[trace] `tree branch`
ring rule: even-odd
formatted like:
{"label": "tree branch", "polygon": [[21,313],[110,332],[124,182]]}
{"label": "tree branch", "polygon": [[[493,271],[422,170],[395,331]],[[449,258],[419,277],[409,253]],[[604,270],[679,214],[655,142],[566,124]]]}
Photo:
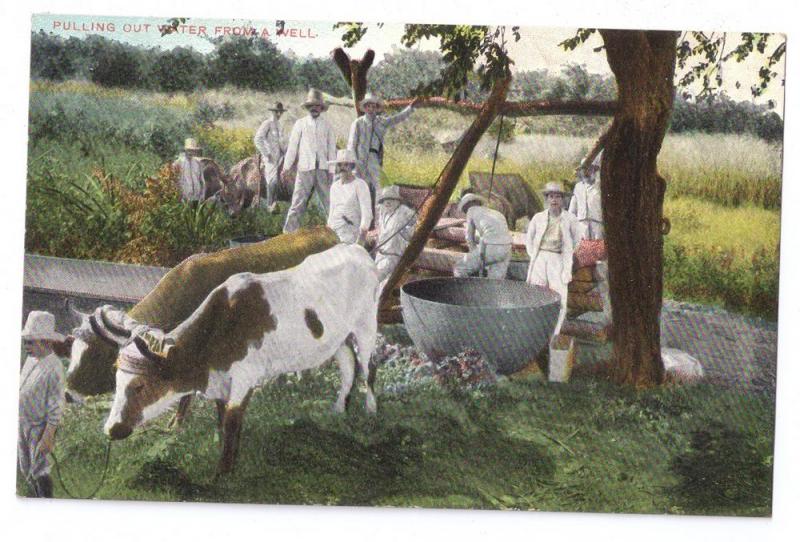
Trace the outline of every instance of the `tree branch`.
{"label": "tree branch", "polygon": [[[504,102],[498,106],[498,114],[502,113],[507,117],[520,117],[546,115],[587,115],[612,116],[617,109],[617,101],[563,101],[537,100],[522,102]],[[440,97],[420,97],[417,103],[417,107],[441,108],[464,114],[478,114],[486,104],[466,101],[455,101]],[[386,100],[385,107],[391,109],[405,107],[413,101],[409,98]]]}

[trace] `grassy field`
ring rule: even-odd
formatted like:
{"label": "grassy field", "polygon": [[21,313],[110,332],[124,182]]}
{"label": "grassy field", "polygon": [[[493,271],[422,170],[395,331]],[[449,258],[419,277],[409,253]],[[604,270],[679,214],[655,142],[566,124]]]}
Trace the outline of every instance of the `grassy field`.
{"label": "grassy field", "polygon": [[[447,391],[429,380],[415,381],[398,392],[379,394],[379,414],[374,418],[363,413],[363,393],[358,394],[347,415],[334,415],[331,410],[339,376],[331,366],[280,385],[270,384],[254,395],[246,417],[238,466],[232,475],[215,481],[214,471],[220,450],[213,404],[195,400],[191,416],[180,432],[167,429],[167,416],[113,446],[108,478],[96,498],[299,504],[320,504],[764,516],[770,514],[773,399],[767,396],[745,395],[711,386],[671,386],[639,392],[583,377],[564,385],[550,384],[533,375],[521,380],[501,380],[497,385],[477,391]],[[105,439],[100,430],[110,404],[110,397],[101,395],[80,408],[70,407],[59,435],[58,454],[69,491],[84,496],[96,485],[102,470]],[[407,366],[380,367],[377,390],[395,387]],[[56,496],[66,496],[57,484]]]}
{"label": "grassy field", "polygon": [[[252,212],[247,217],[233,221],[219,213],[202,219],[174,206],[148,209],[153,227],[145,233],[127,213],[116,208],[113,197],[92,178],[110,178],[135,191],[143,191],[145,178],[154,176],[188,134],[197,137],[207,154],[227,168],[255,151],[251,135],[276,100],[291,108],[281,121],[287,134],[302,111],[297,105],[305,98],[301,93],[271,95],[232,89],[169,95],[143,91],[125,92],[78,82],[57,83],[32,83],[26,249],[33,252],[79,258],[95,258],[167,265],[193,251],[223,248],[228,238],[246,233],[278,233],[281,219]],[[665,240],[665,289],[669,297],[718,304],[739,311],[774,318],[777,313],[779,220],[782,148],[748,136],[709,134],[667,135],[658,165],[668,184],[665,213],[673,223],[673,231]],[[459,137],[472,119],[449,111],[422,109],[388,134],[383,183],[433,184],[449,158],[441,144]],[[502,143],[496,171],[520,173],[536,190],[550,180],[572,180],[574,167],[594,142],[594,138],[561,134],[521,133],[530,129],[518,124],[514,141]],[[477,147],[460,181],[460,188],[468,185],[468,171],[491,171],[494,136],[486,135]],[[339,145],[344,146],[353,116],[352,108],[332,105],[326,114],[335,129]],[[101,209],[70,208],[57,192],[92,192]],[[224,108],[231,113],[211,124],[197,120],[200,109]],[[142,256],[141,245],[151,241],[158,244]],[[174,214],[187,215],[187,220],[168,220]],[[162,261],[165,254],[174,254],[170,261]]]}

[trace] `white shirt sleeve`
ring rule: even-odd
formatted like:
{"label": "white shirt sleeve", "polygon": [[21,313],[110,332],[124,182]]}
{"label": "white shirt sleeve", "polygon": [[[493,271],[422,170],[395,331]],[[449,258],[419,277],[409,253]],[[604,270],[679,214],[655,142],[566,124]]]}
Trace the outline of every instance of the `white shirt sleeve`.
{"label": "white shirt sleeve", "polygon": [[534,239],[536,235],[536,216],[534,216],[529,223],[528,228],[526,234],[525,245],[526,243],[526,250],[529,256],[533,256],[535,249],[533,245]]}
{"label": "white shirt sleeve", "polygon": [[290,137],[284,162],[284,169],[286,170],[291,169],[297,159],[301,135],[302,133],[302,122],[298,120],[293,127]]}

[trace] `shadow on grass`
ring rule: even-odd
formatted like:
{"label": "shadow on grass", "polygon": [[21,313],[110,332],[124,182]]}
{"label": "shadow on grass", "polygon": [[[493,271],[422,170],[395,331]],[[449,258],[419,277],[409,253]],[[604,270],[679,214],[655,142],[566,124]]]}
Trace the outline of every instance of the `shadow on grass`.
{"label": "shadow on grass", "polygon": [[705,429],[692,432],[689,451],[673,458],[672,471],[680,477],[680,481],[672,490],[675,499],[684,509],[701,514],[713,514],[723,512],[732,508],[740,511],[738,515],[764,516],[771,514],[772,462],[771,439],[762,443],[754,442],[753,438],[732,429],[718,425],[714,425]]}
{"label": "shadow on grass", "polygon": [[[351,420],[329,425],[304,417],[270,432],[258,443],[251,441],[248,463],[225,488],[243,502],[268,502],[292,504],[386,505],[495,507],[485,499],[486,493],[501,493],[522,482],[535,483],[537,479],[553,478],[554,460],[535,444],[508,436],[492,423],[484,420],[464,426],[462,421],[439,414],[416,427],[401,423],[388,425],[385,419],[373,424]],[[361,425],[355,432],[346,426]]]}

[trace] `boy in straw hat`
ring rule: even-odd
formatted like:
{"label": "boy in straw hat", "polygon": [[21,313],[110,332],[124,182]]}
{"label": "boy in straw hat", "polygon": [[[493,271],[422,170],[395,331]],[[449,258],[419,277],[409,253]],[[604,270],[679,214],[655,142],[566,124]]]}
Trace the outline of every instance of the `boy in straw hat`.
{"label": "boy in straw hat", "polygon": [[567,288],[572,276],[573,253],[583,234],[581,224],[573,214],[562,209],[565,193],[562,184],[557,182],[549,182],[542,192],[546,201],[547,209],[534,215],[529,224],[526,236],[526,248],[531,260],[527,275],[527,283],[548,287],[561,295],[561,310],[554,334],[559,332],[566,314],[567,298]]}
{"label": "boy in straw hat", "polygon": [[416,212],[404,202],[400,195],[400,190],[397,185],[383,187],[378,198],[380,233],[378,239],[375,260],[378,271],[380,284],[379,291],[382,291],[391,274],[405,251],[414,232],[416,224]]}
{"label": "boy in straw hat", "polygon": [[28,355],[22,368],[20,377],[19,404],[18,462],[19,470],[33,488],[35,497],[53,497],[53,487],[47,455],[54,450],[56,429],[61,417],[64,403],[65,379],[62,363],[53,350],[55,344],[65,342],[65,337],[55,331],[55,319],[51,313],[39,311],[31,311],[22,332],[23,346]]}
{"label": "boy in straw hat", "polygon": [[280,124],[280,118],[286,110],[281,102],[276,102],[275,106],[268,109],[272,112],[270,118],[262,122],[254,137],[254,143],[262,158],[262,172],[264,180],[263,192],[266,196],[260,201],[270,212],[274,212],[276,208],[276,193],[279,180],[279,174],[286,147],[283,141],[283,134]]}
{"label": "boy in straw hat", "polygon": [[203,176],[202,165],[198,157],[200,153],[201,149],[194,138],[186,138],[184,146],[184,150],[173,164],[173,167],[177,168],[179,173],[179,187],[183,201],[198,201],[204,199],[205,184]]}
{"label": "boy in straw hat", "polygon": [[500,212],[485,206],[487,200],[482,196],[470,193],[462,197],[458,206],[459,210],[466,214],[466,239],[469,251],[460,261],[455,264],[453,271],[454,277],[483,276],[493,279],[504,279],[511,259],[511,248],[512,238],[505,218]]}
{"label": "boy in straw hat", "polygon": [[384,139],[387,130],[407,119],[413,111],[418,99],[414,99],[411,104],[397,114],[389,116],[382,113],[383,100],[375,94],[367,93],[359,105],[365,114],[354,120],[351,126],[347,147],[355,153],[357,160],[357,175],[368,182],[373,200],[373,212],[375,199],[380,186],[380,177],[384,151]]}
{"label": "boy in straw hat", "polygon": [[299,229],[300,218],[305,211],[312,191],[316,194],[318,200],[327,217],[329,210],[329,197],[331,182],[334,172],[334,162],[336,158],[336,137],[332,127],[320,114],[328,108],[321,92],[315,89],[310,89],[306,100],[302,105],[308,111],[308,115],[296,121],[291,133],[284,161],[284,167],[290,170],[296,160],[298,165],[291,205],[283,229],[285,234]]}
{"label": "boy in straw hat", "polygon": [[337,179],[332,185],[330,191],[330,212],[326,223],[337,235],[341,242],[351,244],[357,243],[365,237],[372,220],[372,214],[369,190],[364,180],[358,178],[354,175],[355,165],[355,157],[351,150],[339,150],[335,161],[329,162],[335,165]]}

